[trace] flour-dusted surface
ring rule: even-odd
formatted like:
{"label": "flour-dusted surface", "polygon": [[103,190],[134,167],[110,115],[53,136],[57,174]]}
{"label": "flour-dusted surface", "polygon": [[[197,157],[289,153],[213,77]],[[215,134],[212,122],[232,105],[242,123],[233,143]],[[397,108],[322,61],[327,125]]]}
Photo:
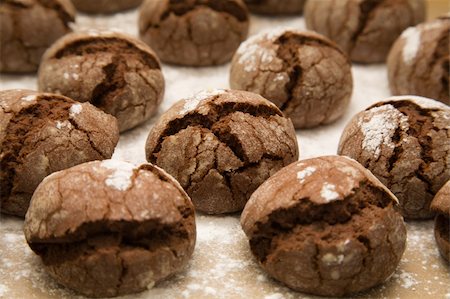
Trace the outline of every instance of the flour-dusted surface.
{"label": "flour-dusted surface", "polygon": [[[193,258],[185,271],[145,292],[135,295],[122,297],[143,299],[152,298],[257,298],[269,299],[298,298],[319,298],[291,291],[271,279],[264,274],[251,254],[247,241],[239,223],[239,215],[225,216],[213,216],[197,215],[197,243]],[[385,284],[359,296],[359,298],[450,298],[450,286],[449,268],[439,254],[434,241],[432,221],[407,223],[408,233],[408,246],[399,267],[395,273]],[[27,247],[22,231],[22,220],[15,218],[1,215],[0,224],[0,298],[83,298],[57,285],[45,272],[39,258]],[[384,65],[354,65],[353,70],[355,86],[351,105],[343,118],[333,124],[311,130],[297,131],[299,142],[301,159],[324,155],[335,154],[341,133],[345,125],[353,115],[377,101],[389,96],[386,69]],[[166,82],[166,95],[159,113],[167,110],[177,99],[186,98],[204,89],[228,88],[228,78],[229,64],[217,67],[192,68],[163,65],[163,71]],[[125,160],[137,164],[145,162],[144,148],[147,135],[156,117],[137,128],[122,134],[113,159]],[[130,12],[96,19],[89,16],[79,15],[76,27],[85,29],[96,28],[127,32],[137,36],[137,11]],[[303,18],[266,18],[252,16],[251,34],[279,27],[305,29]],[[0,82],[1,89],[19,88],[26,89],[36,89],[36,77],[32,75],[14,76],[2,75]],[[299,180],[309,173],[299,173]]]}

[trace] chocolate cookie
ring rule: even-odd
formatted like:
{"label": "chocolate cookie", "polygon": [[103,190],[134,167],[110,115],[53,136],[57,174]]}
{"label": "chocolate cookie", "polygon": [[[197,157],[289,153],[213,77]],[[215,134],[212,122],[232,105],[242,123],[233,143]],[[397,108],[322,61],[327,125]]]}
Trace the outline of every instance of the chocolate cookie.
{"label": "chocolate cookie", "polygon": [[431,218],[434,214],[430,209],[430,203],[437,192],[450,178],[450,118],[450,107],[436,101],[426,98],[410,96],[390,97],[382,102],[377,103],[356,115],[347,125],[342,134],[338,150],[338,154],[350,156],[355,159],[367,168],[396,195],[400,202],[400,210],[405,217],[411,219],[422,219]]}
{"label": "chocolate cookie", "polygon": [[390,90],[395,95],[403,95],[412,94],[424,96],[435,99],[450,105],[449,90],[450,68],[450,53],[449,46],[450,42],[449,38],[450,34],[450,16],[444,17],[428,22],[420,24],[415,27],[411,27],[404,31],[394,44],[388,56],[387,62]]}
{"label": "chocolate cookie", "polygon": [[38,76],[39,89],[43,91],[59,93],[81,102],[90,102],[104,111],[117,117],[121,132],[139,125],[156,113],[158,107],[163,99],[165,84],[159,60],[152,50],[146,45],[138,40],[129,36],[113,32],[94,32],[68,34],[56,42],[44,55]]}
{"label": "chocolate cookie", "polygon": [[141,7],[139,19],[140,37],[153,48],[163,62],[191,66],[202,66],[222,64],[229,61],[239,45],[247,36],[249,24],[249,18],[246,6],[241,0],[145,0]]}
{"label": "chocolate cookie", "polygon": [[192,199],[196,209],[209,214],[226,213],[240,211],[254,190],[269,177],[284,166],[298,159],[298,148],[295,131],[290,120],[284,116],[277,107],[260,96],[249,92],[230,90],[202,91],[191,98],[179,101],[160,118],[149,134],[146,145],[147,160],[163,168],[177,179]]}
{"label": "chocolate cookie", "polygon": [[305,0],[285,0],[281,1],[277,0],[244,0],[248,7],[250,11],[257,13],[265,14],[270,15],[298,14],[302,13]]}
{"label": "chocolate cookie", "polygon": [[367,170],[355,161],[345,157],[327,156],[296,162],[282,169],[266,181],[255,191],[243,210],[241,221],[242,227],[249,240],[251,251],[266,272],[292,289],[307,293],[324,296],[343,296],[368,289],[385,281],[395,270],[406,247],[406,228],[401,215],[396,209],[398,202],[394,195],[377,179]]}
{"label": "chocolate cookie", "polygon": [[98,0],[94,1],[90,0],[72,0],[73,4],[76,8],[78,10],[82,12],[94,14],[107,14],[121,11],[133,8],[139,6],[142,2],[142,0]]}
{"label": "chocolate cookie", "polygon": [[348,54],[353,62],[368,63],[384,62],[392,45],[397,38],[407,27],[415,25],[421,22],[425,19],[425,4],[424,0],[324,0],[319,1],[314,0],[306,2],[304,14],[307,28],[318,32],[332,39],[340,46],[342,50]]}
{"label": "chocolate cookie", "polygon": [[194,250],[196,234],[194,208],[189,198],[176,181],[162,170],[152,165],[145,164],[137,168],[128,163],[114,160],[105,160],[86,163],[53,174],[44,179],[34,194],[25,220],[24,231],[27,242],[33,251],[40,256],[48,273],[59,283],[89,297],[109,297],[138,292],[150,288],[155,284],[185,267]]}
{"label": "chocolate cookie", "polygon": [[111,157],[119,138],[119,134],[116,119],[104,113],[88,103],[79,103],[59,95],[22,90],[0,91],[0,194],[0,212],[23,217],[27,211],[32,194],[41,181],[50,173],[89,161],[107,159]]}
{"label": "chocolate cookie", "polygon": [[450,179],[440,190],[436,195],[431,204],[431,210],[435,212],[437,215],[435,219],[435,225],[434,230],[436,242],[439,250],[442,256],[448,261],[450,261],[450,196]]}
{"label": "chocolate cookie", "polygon": [[65,34],[71,31],[69,23],[75,21],[75,9],[69,0],[1,0],[0,5],[0,72],[9,72],[16,73],[33,72],[37,70],[42,56],[46,49],[56,40]]}
{"label": "chocolate cookie", "polygon": [[250,38],[241,45],[233,58],[230,73],[230,88],[250,91],[260,94],[274,103],[283,111],[285,115],[291,118],[296,128],[308,128],[332,122],[343,115],[351,97],[353,85],[350,61],[333,42],[318,34],[311,32],[304,32],[293,30],[282,30],[258,34]]}

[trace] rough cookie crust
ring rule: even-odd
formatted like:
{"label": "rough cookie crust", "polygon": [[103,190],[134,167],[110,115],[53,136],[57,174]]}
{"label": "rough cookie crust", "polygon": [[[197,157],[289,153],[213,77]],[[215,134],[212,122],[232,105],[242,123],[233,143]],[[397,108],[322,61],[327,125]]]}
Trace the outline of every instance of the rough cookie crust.
{"label": "rough cookie crust", "polygon": [[139,19],[139,28],[141,38],[154,49],[163,62],[191,66],[202,66],[222,64],[229,61],[241,42],[247,37],[249,22],[248,10],[242,0],[147,0],[142,4]]}
{"label": "rough cookie crust", "polygon": [[226,213],[240,211],[254,190],[271,175],[286,165],[298,159],[298,148],[295,131],[290,120],[284,116],[276,106],[258,95],[249,92],[230,90],[215,90],[201,92],[189,99],[179,101],[161,117],[149,134],[146,145],[147,160],[161,167],[176,178],[192,199],[197,210],[211,214]]}
{"label": "rough cookie crust", "polygon": [[96,1],[90,0],[72,0],[73,5],[75,6],[77,10],[87,13],[96,14],[101,13],[107,14],[121,11],[133,8],[139,6],[142,2],[142,0],[94,0]]}
{"label": "rough cookie crust", "polygon": [[128,163],[112,160],[85,163],[50,175],[40,184],[35,193],[25,220],[24,231],[28,243],[32,250],[40,256],[48,273],[59,283],[89,297],[109,297],[142,291],[185,267],[194,249],[196,234],[194,208],[189,198],[176,181],[160,169],[152,165],[146,164],[136,167]]}
{"label": "rough cookie crust", "polygon": [[438,100],[450,106],[449,90],[450,70],[450,51],[449,47],[450,41],[450,16],[438,18],[438,19],[411,27],[404,31],[391,48],[387,61],[389,84],[392,94],[397,95],[404,95],[411,94],[423,96]]}
{"label": "rough cookie crust", "polygon": [[333,122],[343,114],[350,101],[353,85],[351,65],[347,57],[333,42],[318,34],[311,32],[284,29],[275,31],[261,33],[250,38],[241,45],[233,58],[230,73],[230,88],[250,91],[260,94],[274,103],[292,120],[295,128],[308,128]]}
{"label": "rough cookie crust", "polygon": [[253,194],[242,212],[241,225],[248,238],[251,250],[264,270],[276,279],[296,290],[321,296],[342,296],[365,290],[383,282],[395,271],[406,246],[406,228],[401,215],[395,208],[398,202],[394,195],[377,179],[367,170],[354,160],[338,156],[327,156],[295,162],[279,171],[260,186]]}
{"label": "rough cookie crust", "polygon": [[119,138],[119,134],[116,119],[104,113],[88,103],[79,103],[59,95],[22,90],[0,91],[0,188],[1,212],[23,217],[27,211],[32,194],[41,181],[49,174],[87,161],[107,159],[111,157]]}
{"label": "rough cookie crust", "polygon": [[45,53],[39,70],[38,79],[39,89],[43,91],[59,93],[81,102],[89,102],[117,118],[121,132],[134,127],[148,119],[156,113],[158,107],[163,100],[165,84],[159,60],[154,52],[145,43],[126,35],[114,32],[93,32],[74,33],[67,35],[59,40]]}
{"label": "rough cookie crust", "polygon": [[435,225],[434,230],[436,242],[439,250],[442,256],[448,261],[450,261],[450,179],[439,191],[436,195],[431,204],[431,210],[437,214],[435,221]]}
{"label": "rough cookie crust", "polygon": [[427,98],[410,96],[400,96],[389,98],[382,102],[377,103],[356,115],[347,125],[341,137],[337,154],[346,155],[355,159],[368,169],[397,196],[400,202],[400,210],[404,217],[411,219],[424,219],[431,218],[434,214],[430,209],[430,204],[434,196],[450,177],[450,108],[444,104]]}
{"label": "rough cookie crust", "polygon": [[407,27],[412,26],[424,21],[425,17],[425,4],[424,0],[326,0],[322,1],[309,1],[305,4],[304,13],[307,28],[323,34],[333,40],[340,46],[342,50],[348,54],[353,62],[368,63],[384,62],[392,45],[397,38]]}
{"label": "rough cookie crust", "polygon": [[75,21],[75,10],[70,0],[1,0],[0,5],[0,72],[9,72],[16,73],[33,72],[37,70],[42,56],[46,49],[56,40],[65,34],[71,31],[69,23]]}
{"label": "rough cookie crust", "polygon": [[271,15],[280,15],[301,14],[303,11],[303,7],[306,0],[281,0],[283,1],[277,0],[244,0],[248,7],[251,12],[264,14]]}

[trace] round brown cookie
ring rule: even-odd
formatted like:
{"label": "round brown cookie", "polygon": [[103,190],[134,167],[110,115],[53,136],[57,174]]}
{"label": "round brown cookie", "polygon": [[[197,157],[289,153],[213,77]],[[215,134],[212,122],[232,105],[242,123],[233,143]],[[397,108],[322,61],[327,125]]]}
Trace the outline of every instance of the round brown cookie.
{"label": "round brown cookie", "polygon": [[250,11],[257,13],[272,15],[295,14],[301,14],[303,11],[303,7],[306,0],[282,0],[284,1],[276,0],[244,0],[248,7]]}
{"label": "round brown cookie", "polygon": [[387,61],[389,84],[392,94],[397,95],[403,95],[412,94],[424,96],[435,99],[450,105],[449,91],[450,67],[450,51],[449,47],[450,41],[450,16],[444,17],[428,22],[420,24],[415,27],[411,27],[404,31],[394,44],[389,54]]}
{"label": "round brown cookie", "polygon": [[202,91],[191,98],[179,101],[160,118],[149,134],[146,145],[147,160],[161,167],[176,178],[192,199],[196,209],[209,214],[229,213],[241,210],[254,190],[269,177],[284,166],[298,159],[298,148],[295,131],[290,120],[284,116],[276,106],[258,95],[242,91],[226,90]]}
{"label": "round brown cookie", "polygon": [[304,13],[307,28],[318,32],[332,39],[340,46],[342,50],[348,54],[353,62],[368,63],[384,62],[392,45],[399,35],[408,27],[422,22],[425,18],[425,0],[323,0],[319,1],[315,0],[310,0],[305,5]]}
{"label": "round brown cookie", "polygon": [[79,103],[59,95],[22,90],[9,90],[0,92],[0,212],[24,217],[27,210],[32,194],[41,181],[49,174],[87,161],[107,159],[111,157],[119,138],[119,134],[116,119],[104,113],[88,103]]}
{"label": "round brown cookie", "polygon": [[16,73],[33,72],[37,70],[42,56],[46,49],[56,40],[65,34],[71,31],[69,23],[75,21],[75,9],[69,0],[1,0],[0,5],[0,72],[9,72]]}
{"label": "round brown cookie", "polygon": [[411,219],[422,219],[431,218],[434,214],[430,209],[430,204],[434,196],[450,177],[450,113],[450,107],[430,99],[412,96],[399,96],[389,98],[373,105],[356,115],[347,125],[341,137],[339,146],[338,153],[355,159],[367,168],[396,195],[400,202],[400,210],[405,217]]}
{"label": "round brown cookie", "polygon": [[150,164],[146,164],[136,167],[128,163],[112,160],[85,163],[53,174],[44,179],[34,194],[25,220],[24,231],[26,239],[32,250],[40,256],[48,273],[59,283],[89,297],[109,297],[142,291],[184,268],[193,253],[196,235],[194,208],[189,198],[176,181],[162,170]]}
{"label": "round brown cookie", "polygon": [[242,0],[145,0],[141,7],[139,19],[139,28],[141,38],[150,45],[164,62],[190,66],[202,66],[222,64],[229,61],[241,42],[247,37],[249,22],[248,10]]}
{"label": "round brown cookie", "polygon": [[72,0],[73,5],[75,6],[77,10],[82,12],[94,14],[107,14],[121,11],[133,8],[139,6],[142,2],[142,0],[94,0],[96,1],[90,0]]}
{"label": "round brown cookie", "polygon": [[397,198],[367,170],[355,161],[345,157],[327,156],[295,162],[279,171],[265,182],[255,191],[243,210],[241,221],[242,227],[249,240],[251,251],[266,272],[292,289],[312,294],[326,296],[343,296],[368,289],[385,281],[395,270],[406,247],[406,228],[401,215],[396,209]]}
{"label": "round brown cookie", "polygon": [[262,33],[254,36],[242,43],[233,58],[230,73],[230,88],[250,91],[260,94],[274,103],[283,111],[285,115],[291,118],[296,128],[308,128],[332,122],[343,115],[349,103],[353,87],[351,68],[349,60],[333,42],[322,36],[313,32],[303,32],[289,29]]}
{"label": "round brown cookie", "polygon": [[431,210],[435,212],[437,215],[435,219],[435,225],[434,230],[436,242],[439,250],[442,256],[448,261],[450,261],[450,179],[438,192],[434,198],[431,204]]}
{"label": "round brown cookie", "polygon": [[75,33],[67,35],[59,40],[45,53],[39,70],[38,79],[39,89],[43,91],[59,93],[81,102],[89,102],[117,118],[121,132],[139,125],[154,115],[163,99],[165,84],[159,60],[153,51],[145,43],[126,35],[114,32],[93,32]]}

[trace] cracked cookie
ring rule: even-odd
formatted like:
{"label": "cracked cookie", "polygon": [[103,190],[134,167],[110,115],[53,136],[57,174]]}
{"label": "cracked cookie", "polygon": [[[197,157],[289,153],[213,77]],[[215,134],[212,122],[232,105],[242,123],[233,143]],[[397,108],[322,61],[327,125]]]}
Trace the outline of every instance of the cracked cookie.
{"label": "cracked cookie", "polygon": [[450,34],[450,16],[447,16],[409,28],[403,32],[401,36],[397,39],[390,51],[387,61],[389,84],[392,94],[397,95],[406,95],[411,94],[423,96],[438,100],[450,106],[449,89],[450,69],[450,53],[449,46],[450,42],[449,38]]}
{"label": "cracked cookie", "polygon": [[401,215],[396,209],[398,202],[394,195],[375,177],[357,162],[349,158],[337,156],[326,156],[292,163],[272,176],[255,191],[244,208],[241,218],[241,225],[249,240],[251,251],[263,269],[273,277],[295,290],[320,296],[344,296],[362,291],[384,282],[395,271],[405,249],[406,243],[406,228]]}
{"label": "cracked cookie", "polygon": [[450,179],[438,192],[433,200],[431,204],[431,210],[435,212],[437,215],[435,219],[435,225],[434,230],[436,242],[439,250],[442,256],[448,261],[450,260],[450,199]]}
{"label": "cracked cookie", "polygon": [[295,132],[291,121],[283,115],[277,107],[260,96],[249,92],[232,90],[212,90],[200,92],[192,97],[178,102],[162,115],[149,134],[146,145],[147,160],[159,166],[175,177],[190,196],[197,210],[210,214],[237,212],[241,210],[254,190],[269,177],[284,166],[298,159],[298,146]]}
{"label": "cracked cookie", "polygon": [[309,128],[330,123],[342,116],[350,101],[353,85],[351,65],[348,59],[334,43],[321,35],[311,32],[304,32],[288,29],[261,33],[250,38],[241,45],[233,58],[230,73],[230,87],[234,89],[245,90],[260,94],[274,103],[281,109],[286,116],[291,118],[295,128]]}
{"label": "cracked cookie", "polygon": [[45,178],[34,194],[25,219],[24,228],[25,237],[31,249],[41,257],[46,270],[58,283],[89,297],[110,297],[143,291],[185,267],[194,250],[196,235],[194,208],[189,198],[176,181],[161,169],[149,164],[145,164],[138,167],[128,163],[114,160],[106,160],[85,163],[53,174]]}
{"label": "cracked cookie", "polygon": [[339,143],[338,154],[348,156],[355,159],[369,170],[396,195],[400,202],[400,210],[404,217],[411,219],[424,219],[431,218],[434,214],[430,209],[430,204],[436,193],[450,178],[450,107],[436,101],[422,97],[410,96],[400,96],[389,98],[382,102],[376,103],[353,117],[344,130]]}
{"label": "cracked cookie", "polygon": [[249,24],[248,10],[242,0],[145,0],[141,6],[139,20],[139,29],[141,38],[154,49],[162,61],[174,64],[192,66],[199,66],[218,65],[228,62],[239,45],[247,36]]}
{"label": "cracked cookie", "polygon": [[343,51],[347,53],[352,61],[362,63],[373,63],[384,62],[392,45],[402,31],[425,20],[425,4],[424,0],[326,0],[316,1],[312,0],[305,3],[304,13],[307,28],[318,32],[328,37],[337,43]]}
{"label": "cracked cookie", "polygon": [[126,35],[114,32],[92,32],[74,33],[67,35],[56,42],[44,55],[38,74],[38,85],[40,90],[62,94],[80,102],[89,102],[94,105],[117,118],[121,132],[132,128],[144,122],[154,115],[163,99],[165,84],[159,60],[155,54],[147,45],[136,39]]}
{"label": "cracked cookie", "polygon": [[65,34],[72,31],[68,24],[75,21],[75,9],[69,0],[1,0],[0,5],[0,72],[22,73],[29,72],[35,72],[38,68],[42,56],[46,49],[56,40]]}
{"label": "cracked cookie", "polygon": [[272,15],[299,14],[302,14],[305,0],[285,0],[281,1],[277,0],[244,0],[248,7],[251,12]]}
{"label": "cracked cookie", "polygon": [[98,0],[94,1],[90,0],[72,0],[73,5],[75,6],[77,10],[83,12],[93,14],[107,14],[121,11],[133,8],[139,6],[142,2],[142,0]]}
{"label": "cracked cookie", "polygon": [[24,217],[33,193],[41,181],[50,173],[71,167],[78,164],[93,160],[109,159],[112,155],[119,138],[119,134],[115,118],[104,113],[88,103],[80,103],[59,95],[23,90],[0,90],[0,205],[2,213],[20,216]]}

